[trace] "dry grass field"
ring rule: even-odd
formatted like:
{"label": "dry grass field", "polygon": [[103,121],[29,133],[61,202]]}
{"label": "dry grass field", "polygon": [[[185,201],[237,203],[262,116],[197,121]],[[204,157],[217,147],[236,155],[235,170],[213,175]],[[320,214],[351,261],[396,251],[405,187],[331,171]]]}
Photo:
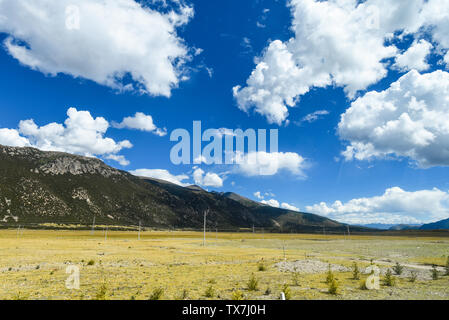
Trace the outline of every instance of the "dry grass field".
{"label": "dry grass field", "polygon": [[[97,230],[93,235],[88,231],[62,230],[47,231],[41,230],[0,230],[0,299],[279,299],[280,291],[287,291],[288,299],[449,299],[449,276],[444,276],[449,247],[449,238],[433,238],[357,236],[346,238],[342,236],[230,233],[208,233],[206,246],[202,245],[202,233],[188,232],[165,232],[147,231],[141,233],[141,239],[137,240],[137,232],[125,231],[109,231],[106,240],[104,231]],[[367,290],[361,285],[368,276],[362,272],[372,263],[381,268],[381,286],[379,290]],[[73,264],[80,268],[80,290],[70,290],[66,288],[66,267]],[[400,276],[394,273],[395,286],[387,286],[383,281],[387,269],[391,268],[397,261],[405,268]],[[325,279],[330,265],[338,287],[337,294],[331,294]],[[352,268],[355,262],[362,273],[359,280],[353,279]],[[432,264],[438,265],[438,279],[432,279]]]}

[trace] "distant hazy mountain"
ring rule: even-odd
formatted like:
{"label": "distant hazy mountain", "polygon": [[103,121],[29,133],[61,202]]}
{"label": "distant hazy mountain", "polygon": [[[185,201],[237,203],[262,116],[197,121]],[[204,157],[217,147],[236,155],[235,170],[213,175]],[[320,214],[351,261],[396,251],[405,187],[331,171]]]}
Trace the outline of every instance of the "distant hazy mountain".
{"label": "distant hazy mountain", "polygon": [[422,225],[412,224],[378,224],[374,223],[372,224],[368,224],[358,225],[364,227],[382,230],[403,230],[420,229],[418,228]]}
{"label": "distant hazy mountain", "polygon": [[395,231],[404,230],[417,230],[423,225],[411,224],[400,224],[398,225],[393,226],[388,230],[397,230]]}
{"label": "distant hazy mountain", "polygon": [[[346,225],[314,214],[302,213],[267,206],[232,193],[208,192],[197,186],[193,186],[185,188],[160,180],[136,177],[128,173],[108,166],[98,159],[90,158],[55,152],[45,152],[30,148],[17,148],[0,146],[0,225],[39,223],[73,223],[90,224],[95,216],[97,224],[136,225],[141,222],[143,226],[165,228],[203,228],[203,213],[208,210],[207,223],[208,228],[224,230],[237,230],[241,228],[263,228],[267,231],[296,232],[333,232],[341,233],[346,230]],[[366,231],[366,229],[351,227],[352,231]]]}
{"label": "distant hazy mountain", "polygon": [[421,230],[436,230],[449,229],[449,219],[445,219],[434,223],[426,224],[420,227]]}

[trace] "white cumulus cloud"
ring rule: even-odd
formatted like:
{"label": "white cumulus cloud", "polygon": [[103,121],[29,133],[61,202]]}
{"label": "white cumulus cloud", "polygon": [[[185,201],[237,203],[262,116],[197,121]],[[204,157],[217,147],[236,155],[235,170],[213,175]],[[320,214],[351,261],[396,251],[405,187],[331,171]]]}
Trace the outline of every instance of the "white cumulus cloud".
{"label": "white cumulus cloud", "polygon": [[[1,0],[0,5],[0,31],[10,35],[3,44],[7,52],[24,65],[48,75],[55,76],[60,73],[68,74],[76,78],[84,78],[120,90],[132,90],[151,95],[170,96],[172,88],[176,88],[183,77],[185,62],[190,59],[189,50],[183,40],[176,33],[178,27],[189,22],[193,15],[193,8],[178,3],[178,8],[162,13],[148,7],[133,0],[104,1],[100,0],[32,0]],[[125,79],[132,78],[132,82]]]}
{"label": "white cumulus cloud", "polygon": [[343,222],[355,224],[383,223],[388,224],[413,223],[427,223],[441,220],[449,217],[449,192],[442,191],[436,188],[429,190],[423,190],[412,192],[406,191],[398,187],[387,189],[383,195],[369,198],[364,198],[354,199],[344,203],[336,200],[333,204],[321,203],[306,207],[306,211],[325,216]]}
{"label": "white cumulus cloud", "polygon": [[260,193],[262,192],[258,191],[253,194],[256,198],[260,200],[264,199],[264,196]]}
{"label": "white cumulus cloud", "polygon": [[338,127],[338,131],[341,138],[351,143],[343,154],[347,160],[357,159],[364,160],[378,157],[383,158],[387,156],[407,157],[417,162],[421,167],[440,166],[449,166],[449,99],[449,73],[440,70],[426,74],[421,74],[413,69],[384,91],[380,92],[372,91],[354,101],[351,106],[342,116]]}
{"label": "white cumulus cloud", "polygon": [[398,55],[395,62],[394,67],[398,68],[399,70],[406,71],[413,69],[420,71],[425,71],[430,67],[427,61],[427,57],[430,53],[433,47],[430,43],[425,40],[421,40],[418,42],[415,41],[409,49],[402,54]]}
{"label": "white cumulus cloud", "polygon": [[285,209],[287,210],[299,212],[300,211],[299,208],[284,202],[280,204],[276,199],[272,199],[268,200],[262,200],[261,203],[272,207]]}
{"label": "white cumulus cloud", "polygon": [[132,144],[127,140],[117,142],[111,138],[104,136],[109,128],[109,124],[107,120],[101,117],[93,118],[89,111],[79,111],[75,108],[69,108],[67,112],[68,117],[63,124],[53,122],[43,126],[38,126],[32,119],[20,121],[18,130],[14,129],[0,129],[0,144],[23,147],[24,146],[31,146],[46,151],[56,151],[72,153],[87,156],[102,156],[107,159],[111,159],[117,161],[124,166],[130,164],[124,157],[117,154],[123,149],[132,147]]}
{"label": "white cumulus cloud", "polygon": [[271,200],[262,200],[261,203],[272,207],[279,208],[280,206],[280,205],[278,201],[274,199],[269,199]]}
{"label": "white cumulus cloud", "polygon": [[218,188],[223,186],[223,180],[218,174],[210,172],[205,173],[202,169],[198,168],[196,168],[193,173],[193,177],[195,184],[199,185],[200,186],[210,187],[214,187]]}
{"label": "white cumulus cloud", "polygon": [[296,207],[287,203],[282,203],[281,206],[281,208],[288,210],[299,212],[300,211],[299,208]]}
{"label": "white cumulus cloud", "polygon": [[189,179],[189,176],[184,174],[180,175],[175,175],[171,174],[168,170],[160,169],[139,169],[135,170],[129,172],[136,176],[151,178],[167,181],[177,185],[185,187],[189,185],[189,184],[184,182],[184,181]]}
{"label": "white cumulus cloud", "polygon": [[309,92],[311,88],[332,86],[343,87],[349,98],[353,99],[358,91],[364,90],[382,79],[387,75],[390,59],[397,58],[397,66],[425,68],[425,61],[418,61],[429,49],[429,43],[423,41],[417,42],[413,49],[402,54],[390,40],[401,39],[406,35],[419,36],[419,31],[424,29],[430,34],[440,50],[449,48],[449,2],[444,0],[427,1],[423,0],[368,0],[364,1],[352,0],[290,0],[289,4],[293,13],[292,29],[294,36],[287,41],[273,40],[256,61],[257,65],[247,80],[245,87],[237,86],[232,89],[239,108],[246,112],[252,110],[266,117],[270,123],[282,124],[288,118],[288,108],[296,105],[300,97]]}
{"label": "white cumulus cloud", "polygon": [[236,154],[236,161],[237,165],[236,172],[249,176],[270,176],[275,175],[283,171],[285,171],[299,177],[305,177],[303,170],[307,168],[307,163],[305,159],[297,153],[287,152],[288,153],[280,152],[271,152],[271,153],[261,151],[257,152],[252,152],[244,154]]}
{"label": "white cumulus cloud", "polygon": [[154,123],[152,116],[145,114],[141,112],[137,112],[134,116],[130,117],[125,117],[121,123],[112,122],[112,126],[116,128],[123,129],[121,128],[133,129],[143,131],[152,132],[157,135],[161,136],[165,136],[167,133],[166,127],[162,129],[157,127]]}

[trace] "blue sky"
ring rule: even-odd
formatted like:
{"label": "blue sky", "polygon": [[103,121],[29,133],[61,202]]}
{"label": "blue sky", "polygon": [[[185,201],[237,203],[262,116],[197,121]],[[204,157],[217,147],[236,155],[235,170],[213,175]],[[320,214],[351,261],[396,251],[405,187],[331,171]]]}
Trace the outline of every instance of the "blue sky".
{"label": "blue sky", "polygon": [[[350,223],[414,223],[434,221],[449,217],[449,158],[445,157],[449,145],[445,126],[449,126],[449,112],[446,56],[449,40],[445,31],[448,17],[444,16],[429,23],[433,8],[426,8],[429,16],[406,19],[398,27],[383,19],[384,7],[379,13],[381,19],[373,38],[382,33],[383,44],[369,42],[370,32],[352,37],[345,33],[329,34],[321,23],[327,21],[332,30],[358,30],[357,25],[339,26],[338,11],[357,12],[358,1],[326,1],[331,17],[319,14],[314,0],[280,1],[198,1],[161,3],[139,2],[136,14],[142,9],[158,13],[163,17],[172,11],[187,22],[171,22],[177,42],[162,32],[156,42],[147,34],[145,20],[135,28],[143,27],[134,40],[116,36],[112,48],[120,42],[133,41],[127,48],[135,53],[114,57],[110,50],[80,50],[85,39],[88,44],[98,32],[84,15],[87,4],[80,0],[82,35],[74,36],[52,25],[36,29],[33,25],[39,18],[28,19],[29,28],[22,26],[21,16],[9,15],[7,20],[1,18],[25,1],[0,3],[0,40],[4,44],[0,53],[0,128],[15,130],[32,145],[47,149],[62,149],[41,136],[26,134],[19,127],[19,121],[32,119],[39,128],[53,122],[63,125],[70,107],[89,112],[93,118],[103,117],[110,126],[102,135],[117,142],[128,140],[133,146],[94,155],[123,170],[166,170],[173,176],[185,175],[181,183],[194,184],[193,172],[199,168],[193,165],[174,165],[170,163],[170,133],[178,127],[191,131],[193,121],[201,119],[203,128],[279,129],[279,153],[294,153],[304,161],[292,169],[290,163],[270,176],[247,175],[231,166],[200,165],[205,175],[210,172],[211,184],[199,179],[206,190],[233,191],[257,201],[269,201],[273,205],[313,212]],[[158,53],[184,48],[177,58],[186,60],[181,73],[176,74],[179,84],[173,85],[168,96],[147,87],[146,92],[140,91],[131,71],[151,81],[167,83],[164,77],[152,79],[154,72],[143,73],[142,68],[153,68],[138,59],[156,61],[152,48],[162,41],[169,43]],[[376,96],[376,105],[394,105],[411,119],[397,118],[384,110],[375,117],[380,124],[371,126],[369,93],[387,90],[398,80],[410,94]],[[159,137],[154,130],[142,131],[125,125],[114,127],[125,118],[134,116],[137,111],[151,117],[156,126],[169,134]],[[290,106],[284,101],[289,116],[279,116],[280,109],[269,101],[254,103],[261,88],[275,97],[281,89],[281,99],[296,98]],[[104,63],[109,70],[131,72],[115,83],[105,83],[99,75],[89,70],[89,62],[95,65]],[[269,55],[272,46],[274,58],[290,52],[298,67],[298,75],[289,68],[284,72]],[[268,67],[263,81],[254,85],[246,84],[256,66],[262,64]],[[67,14],[63,2],[54,8],[39,7],[64,21]],[[426,107],[425,113],[415,114],[409,95],[419,97]],[[356,149],[351,156],[342,154],[351,143],[375,146],[371,151]],[[414,53],[404,57],[402,68],[393,66],[400,55],[423,40]],[[17,140],[4,138],[12,131],[2,131],[1,144],[21,145]],[[300,14],[306,14],[313,31],[305,34]],[[129,163],[126,167],[107,157],[112,154],[125,157]],[[444,103],[421,89],[439,83],[435,93]],[[347,116],[344,124],[341,117],[351,108],[367,117]],[[335,53],[345,41],[349,42],[347,55]],[[134,85],[134,91],[116,87],[117,83]],[[323,84],[319,73],[331,76],[330,84]],[[63,151],[86,154],[82,147]],[[312,76],[307,80],[301,71],[311,69]],[[389,44],[396,47],[396,53],[386,53]],[[322,65],[315,65],[322,52],[331,52],[321,58]],[[257,94],[246,95],[244,88],[254,89]],[[140,48],[135,41],[149,52],[138,56]],[[115,27],[119,31],[127,26],[118,21]],[[238,95],[232,93],[234,86],[242,86]],[[400,30],[391,38],[386,32],[392,30]],[[18,48],[25,48],[30,54],[25,57]],[[417,6],[427,6],[426,2],[415,0]],[[313,42],[326,35],[326,42]],[[440,151],[443,156],[425,156]],[[430,114],[441,121],[437,126]],[[122,9],[105,7],[115,13]],[[374,8],[383,1],[372,1]],[[304,175],[295,174],[294,169],[299,169]],[[316,119],[309,115],[322,112]],[[188,15],[181,8],[190,8]],[[145,48],[145,40],[152,45]],[[77,60],[86,51],[86,57]]]}

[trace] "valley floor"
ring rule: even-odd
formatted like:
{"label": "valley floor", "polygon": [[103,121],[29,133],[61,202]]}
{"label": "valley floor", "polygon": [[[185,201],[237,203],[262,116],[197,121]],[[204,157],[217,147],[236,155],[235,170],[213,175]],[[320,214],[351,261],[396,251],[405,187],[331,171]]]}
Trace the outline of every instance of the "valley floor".
{"label": "valley floor", "polygon": [[[140,241],[136,232],[109,231],[106,239],[104,231],[95,231],[93,235],[88,231],[0,230],[0,299],[223,299],[279,299],[280,291],[290,291],[292,299],[440,299],[449,300],[449,276],[444,276],[446,261],[449,251],[449,238],[382,237],[378,236],[350,236],[296,235],[237,233],[207,233],[206,247],[203,244],[202,233],[142,231]],[[381,280],[388,268],[392,267],[397,261],[405,268],[400,276],[396,275],[396,286],[387,286],[381,281],[380,290],[363,290],[360,286],[369,275],[362,273],[372,262],[381,269]],[[80,271],[80,290],[70,290],[66,288],[66,268],[70,265],[78,266]],[[338,284],[338,295],[329,294],[325,278],[330,264]],[[353,280],[352,266],[355,261],[362,272],[360,280]],[[439,278],[433,281],[431,265],[438,265]],[[256,286],[255,290],[249,290],[248,282],[252,276]],[[412,274],[416,274],[416,282],[409,281]]]}

